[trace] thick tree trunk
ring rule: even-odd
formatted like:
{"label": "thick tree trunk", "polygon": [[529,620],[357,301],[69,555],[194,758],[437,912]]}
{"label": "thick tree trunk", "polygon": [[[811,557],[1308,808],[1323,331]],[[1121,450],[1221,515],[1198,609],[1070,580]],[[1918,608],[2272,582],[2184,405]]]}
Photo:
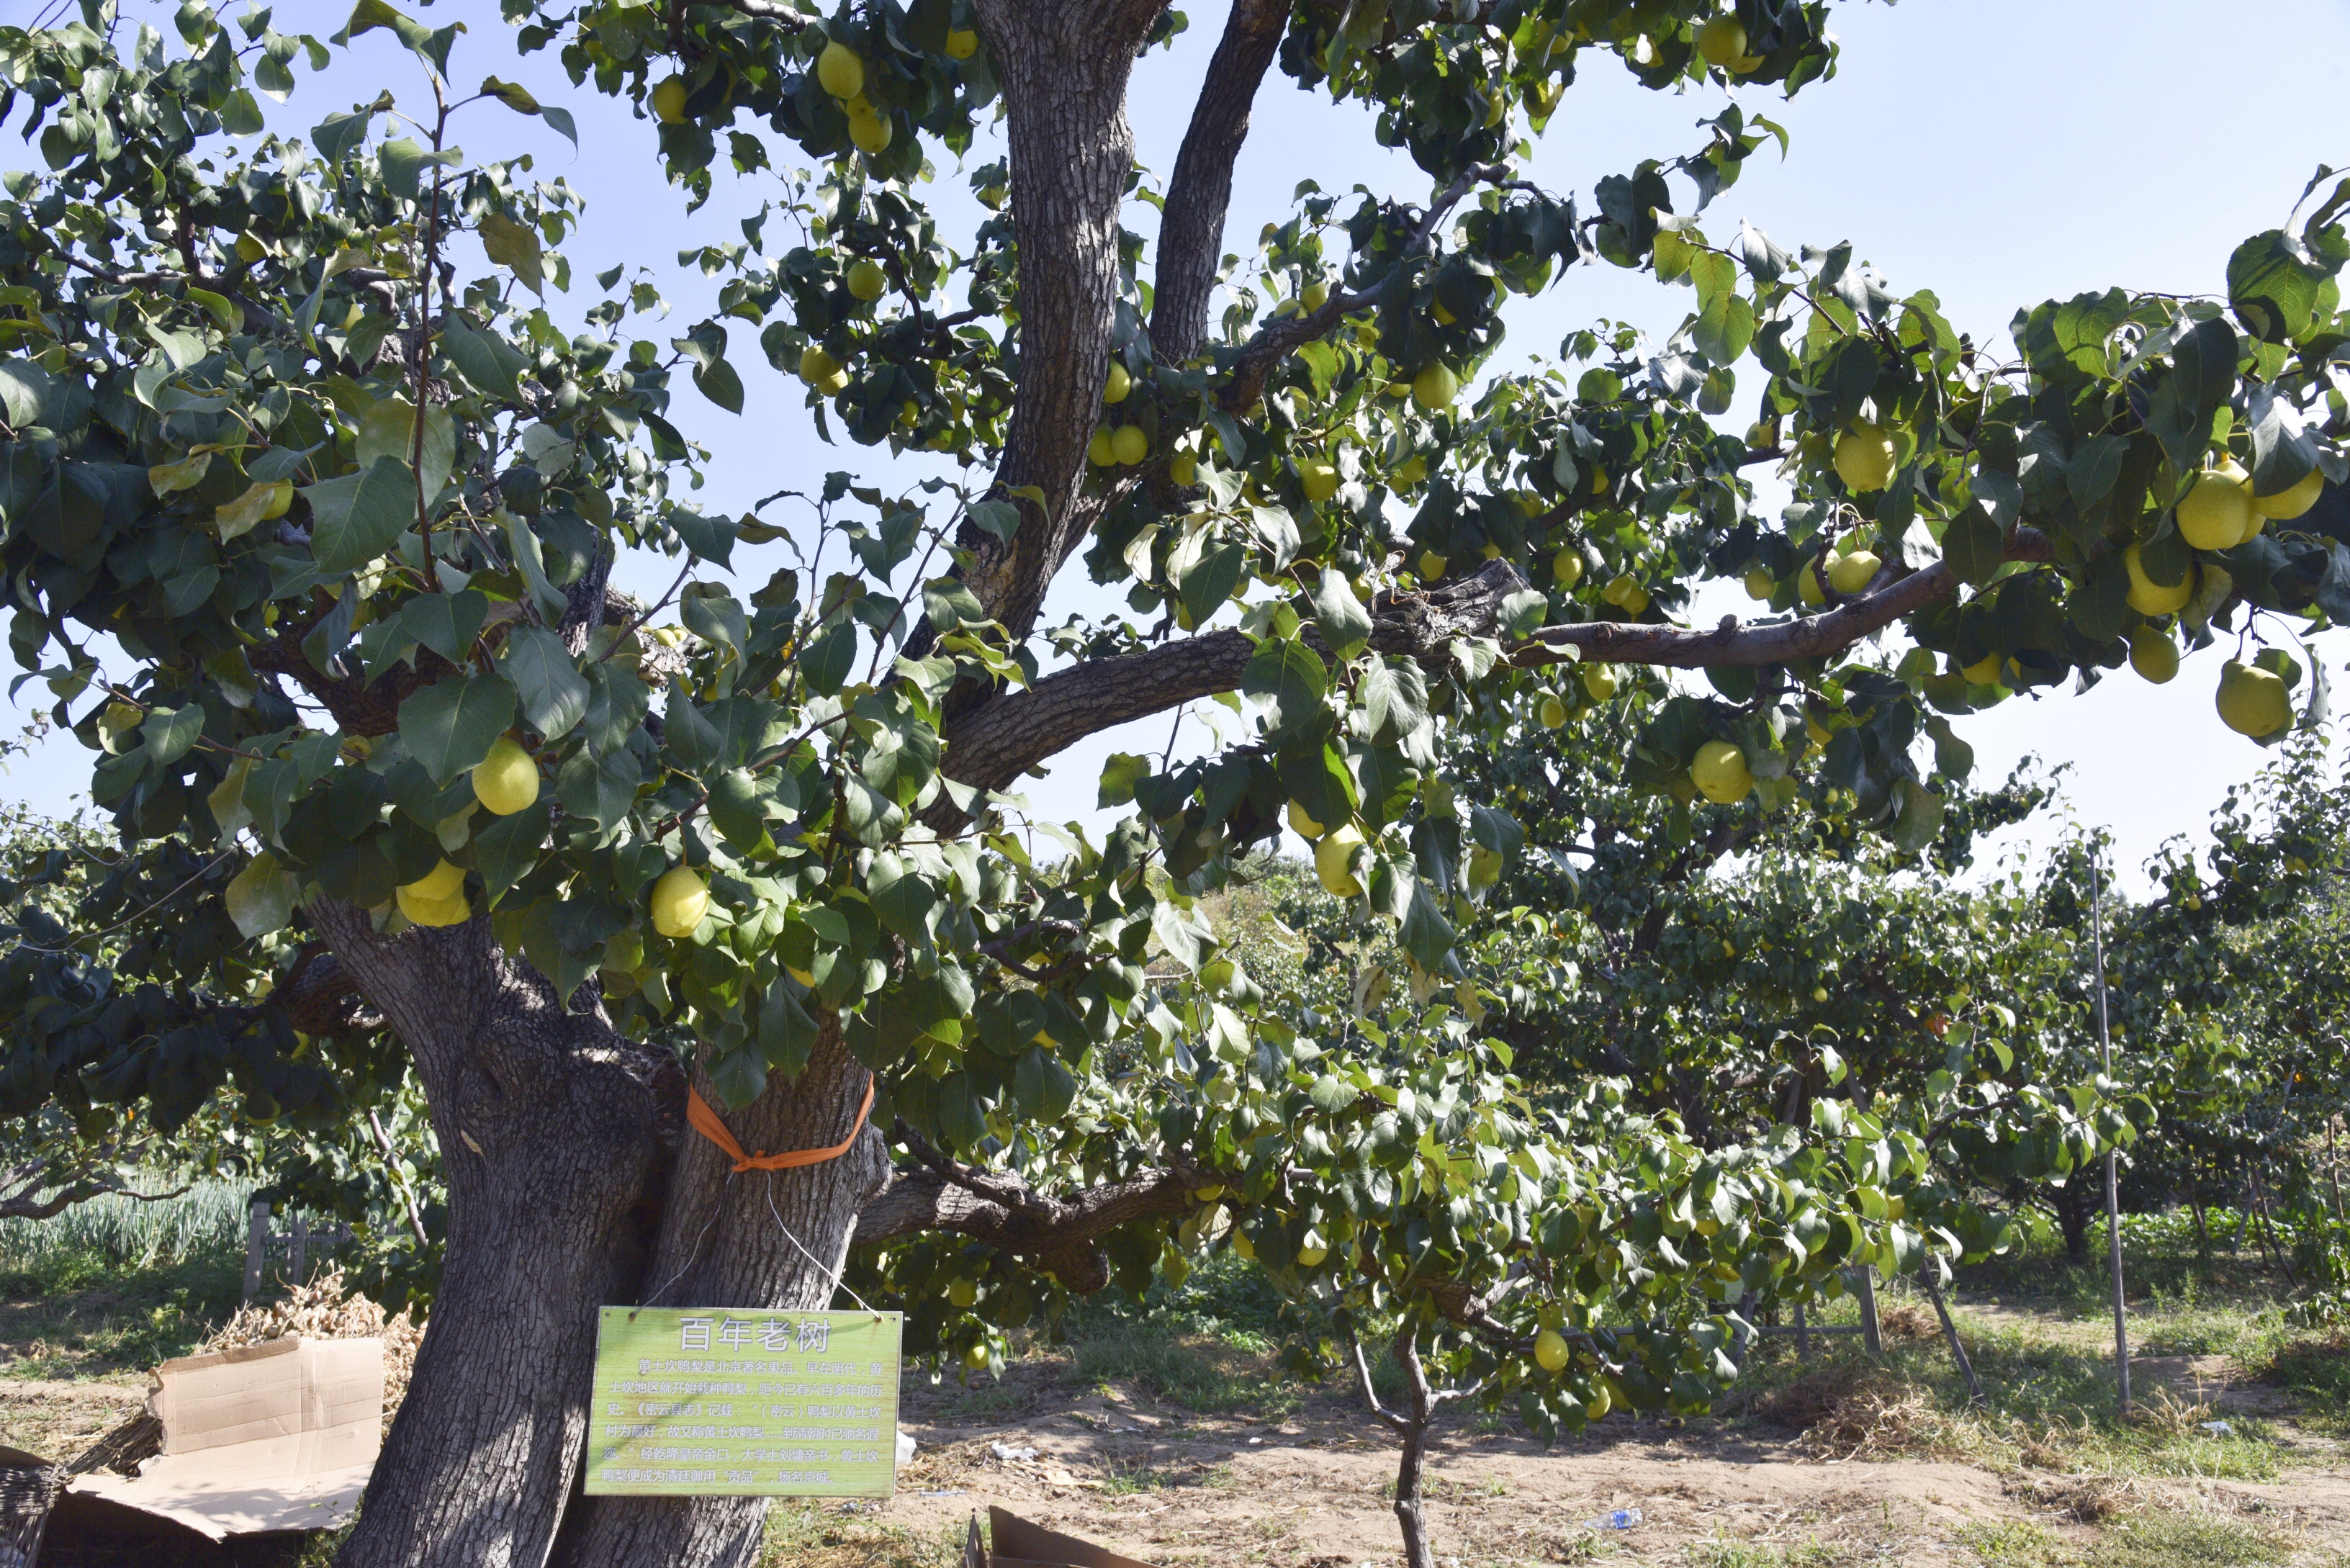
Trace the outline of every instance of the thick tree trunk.
{"label": "thick tree trunk", "polygon": [[[828,1162],[785,1170],[733,1172],[732,1160],[706,1137],[690,1135],[678,1154],[647,1284],[646,1303],[807,1312],[829,1307],[859,1210],[888,1180],[884,1140],[869,1127],[846,1155]],[[568,1568],[747,1568],[758,1559],[767,1506],[765,1498],[706,1497],[687,1499],[585,1499],[559,1544],[556,1561]],[[842,1141],[854,1122],[870,1075],[846,1053],[837,1026],[828,1020],[804,1072],[791,1082],[777,1077],[750,1107],[723,1116],[742,1147],[753,1154],[828,1147]],[[705,1100],[719,1105],[706,1080],[698,1085]]]}
{"label": "thick tree trunk", "polygon": [[337,1559],[343,1568],[501,1568],[546,1561],[584,1439],[597,1306],[634,1295],[651,1228],[651,1205],[680,1112],[682,1079],[670,1054],[617,1035],[586,991],[567,1012],[537,971],[500,954],[483,919],[446,930],[411,929],[390,940],[374,934],[364,910],[326,903],[310,911],[343,964],[407,1047],[426,1091],[443,1154],[449,1215],[447,1260],[409,1391],[372,1475],[357,1527]]}
{"label": "thick tree trunk", "polygon": [[1158,9],[1157,0],[980,0],[978,18],[1003,78],[1018,259],[1019,364],[1015,403],[996,481],[1005,491],[1035,485],[1045,501],[1021,500],[1021,526],[1009,543],[972,527],[960,542],[975,555],[965,578],[988,611],[1019,639],[1027,636],[1057,568],[1083,535],[1089,514],[1075,516],[1090,434],[1099,419],[1120,283],[1119,213],[1133,168],[1133,134],[1124,109],[1135,53]]}

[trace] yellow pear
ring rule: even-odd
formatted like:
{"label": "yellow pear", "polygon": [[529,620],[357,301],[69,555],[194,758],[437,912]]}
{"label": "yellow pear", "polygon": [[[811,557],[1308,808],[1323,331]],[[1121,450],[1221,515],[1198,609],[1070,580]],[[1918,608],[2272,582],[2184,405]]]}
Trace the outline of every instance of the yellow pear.
{"label": "yellow pear", "polygon": [[2228,727],[2249,737],[2264,738],[2287,727],[2294,719],[2288,690],[2283,679],[2272,671],[2231,659],[2224,666],[2216,696],[2217,711]]}
{"label": "yellow pear", "polygon": [[1325,889],[1334,897],[1349,898],[1361,895],[1362,885],[1352,870],[1351,864],[1355,852],[1364,846],[1366,841],[1359,828],[1348,822],[1322,836],[1315,856],[1317,875]]}
{"label": "yellow pear", "polygon": [[536,760],[511,736],[500,736],[482,762],[473,768],[470,778],[477,799],[488,810],[499,816],[515,815],[534,804],[540,794],[541,779]]}
{"label": "yellow pear", "polygon": [[1820,580],[1814,564],[1806,563],[1798,573],[1798,597],[1801,604],[1807,607],[1818,607],[1825,605],[1825,591]]}
{"label": "yellow pear", "polygon": [[2293,485],[2273,495],[2252,497],[2252,509],[2258,517],[2282,521],[2298,518],[2308,511],[2319,498],[2324,487],[2324,474],[2316,469],[2313,469]]}
{"label": "yellow pear", "polygon": [[1451,368],[1439,361],[1425,367],[1412,379],[1409,389],[1414,401],[1424,410],[1432,411],[1450,406],[1457,397],[1460,388],[1460,378]]}
{"label": "yellow pear", "polygon": [[948,33],[945,42],[945,52],[949,57],[959,60],[970,58],[976,53],[979,46],[979,37],[974,29],[953,29]]}
{"label": "yellow pear", "polygon": [[975,1304],[979,1293],[976,1282],[964,1278],[951,1280],[945,1293],[951,1304],[961,1309],[966,1309]]}
{"label": "yellow pear", "polygon": [[1544,1371],[1555,1374],[1565,1366],[1570,1357],[1569,1346],[1565,1338],[1555,1330],[1545,1327],[1537,1334],[1534,1351],[1535,1360]]}
{"label": "yellow pear", "polygon": [[1555,694],[1545,696],[1539,704],[1537,719],[1544,728],[1554,730],[1564,727],[1568,718],[1568,710],[1564,701]]}
{"label": "yellow pear", "polygon": [[1087,460],[1093,466],[1107,467],[1115,465],[1118,460],[1112,444],[1111,432],[1106,426],[1096,430],[1089,441],[1087,448]]}
{"label": "yellow pear", "polygon": [[1729,71],[1745,57],[1748,40],[1746,31],[1735,16],[1723,15],[1713,16],[1698,28],[1695,40],[1698,52],[1709,64]]}
{"label": "yellow pear", "polygon": [[2153,627],[2141,627],[2129,639],[2131,667],[2145,680],[2153,684],[2166,684],[2177,675],[2180,660],[2178,649],[2166,631]]}
{"label": "yellow pear", "polygon": [[865,64],[855,51],[837,41],[827,43],[818,57],[816,72],[819,85],[832,98],[844,101],[858,98],[862,92],[866,78]]}
{"label": "yellow pear", "polygon": [[1148,436],[1139,425],[1124,424],[1111,432],[1109,441],[1112,455],[1116,462],[1124,465],[1139,464],[1149,455],[1149,446]]}
{"label": "yellow pear", "polygon": [[1714,804],[1730,805],[1743,800],[1752,790],[1754,781],[1741,747],[1725,741],[1718,740],[1707,742],[1699,748],[1690,766],[1691,780],[1700,794]]}
{"label": "yellow pear", "polygon": [[1295,1256],[1297,1265],[1304,1268],[1313,1268],[1322,1263],[1328,1255],[1326,1244],[1318,1231],[1310,1227],[1305,1233]]}
{"label": "yellow pear", "polygon": [[1108,369],[1102,400],[1107,404],[1114,404],[1123,401],[1129,394],[1132,383],[1131,376],[1123,364],[1113,362]]}
{"label": "yellow pear", "polygon": [[444,859],[438,862],[432,870],[414,882],[401,886],[398,891],[426,900],[442,900],[463,890],[465,872]]}
{"label": "yellow pear", "polygon": [[2001,679],[2002,659],[1999,652],[1993,651],[1986,654],[1972,664],[1963,667],[1960,672],[1969,683],[1975,685],[1997,684]]}
{"label": "yellow pear", "polygon": [[1581,579],[1586,568],[1586,563],[1580,552],[1572,545],[1561,547],[1554,558],[1553,568],[1555,581],[1562,587],[1572,587]]}
{"label": "yellow pear", "polygon": [[845,279],[847,289],[855,298],[868,303],[879,298],[887,288],[888,280],[886,272],[879,264],[868,258],[858,258],[847,267]]}
{"label": "yellow pear", "polygon": [[2125,552],[2124,560],[2130,585],[2126,602],[2143,616],[2155,617],[2175,614],[2191,598],[2195,575],[2191,566],[2177,584],[2168,586],[2156,583],[2145,573],[2140,546],[2131,545]]}
{"label": "yellow pear", "polygon": [[1335,464],[1316,460],[1305,460],[1297,465],[1303,490],[1308,501],[1317,504],[1333,499],[1339,486],[1339,475]]}
{"label": "yellow pear", "polygon": [[1758,566],[1748,570],[1743,576],[1742,585],[1750,598],[1759,601],[1767,601],[1775,590],[1776,581],[1768,569]]}
{"label": "yellow pear", "polygon": [[1582,680],[1587,693],[1595,701],[1604,701],[1612,698],[1619,688],[1619,680],[1614,669],[1605,664],[1589,664],[1583,670]]}
{"label": "yellow pear", "polygon": [[1169,467],[1170,482],[1180,487],[1187,487],[1197,482],[1197,455],[1188,452],[1177,452],[1170,460]]}
{"label": "yellow pear", "polygon": [[419,897],[408,887],[396,889],[396,901],[400,911],[412,924],[428,927],[446,927],[463,923],[471,915],[470,904],[463,892],[462,877],[455,894],[442,898]]}
{"label": "yellow pear", "polygon": [[878,156],[890,145],[894,135],[893,122],[887,115],[869,109],[865,113],[849,117],[849,138],[858,151],[869,156]]}
{"label": "yellow pear", "polygon": [[798,367],[800,378],[819,392],[827,394],[837,393],[847,385],[848,378],[843,367],[822,346],[811,345],[801,353]]}
{"label": "yellow pear", "polygon": [[1896,448],[1892,438],[1878,427],[1866,421],[1856,421],[1836,438],[1832,462],[1837,474],[1851,490],[1866,493],[1883,490],[1893,475],[1896,464]]}
{"label": "yellow pear", "polygon": [[650,97],[651,107],[658,121],[670,124],[679,123],[686,119],[685,108],[690,88],[683,76],[672,75],[655,87]]}
{"label": "yellow pear", "polygon": [[689,867],[680,865],[665,872],[654,884],[650,903],[655,929],[661,935],[674,940],[691,938],[708,911],[711,899],[703,878]]}
{"label": "yellow pear", "polygon": [[1418,559],[1417,569],[1421,577],[1433,580],[1442,576],[1449,563],[1446,556],[1424,551]]}
{"label": "yellow pear", "polygon": [[2229,460],[2217,466],[2199,470],[2174,510],[2180,536],[2193,548],[2206,552],[2230,549],[2249,536],[2254,522],[2251,480],[2241,466]]}
{"label": "yellow pear", "polygon": [[1310,841],[1320,838],[1325,831],[1323,825],[1312,817],[1310,814],[1297,803],[1294,801],[1287,804],[1285,814],[1288,826],[1302,837]]}
{"label": "yellow pear", "polygon": [[1829,581],[1837,593],[1849,596],[1862,592],[1881,569],[1882,562],[1875,553],[1863,549],[1837,557],[1830,566]]}

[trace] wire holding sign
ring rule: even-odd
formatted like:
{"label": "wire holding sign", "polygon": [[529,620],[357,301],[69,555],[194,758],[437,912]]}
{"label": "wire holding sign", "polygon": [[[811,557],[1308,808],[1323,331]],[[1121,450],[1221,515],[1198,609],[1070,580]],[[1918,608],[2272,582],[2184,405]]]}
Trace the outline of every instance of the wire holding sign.
{"label": "wire holding sign", "polygon": [[889,1496],[894,1488],[902,1318],[895,1313],[605,1307],[600,1314],[585,1488],[588,1495]]}

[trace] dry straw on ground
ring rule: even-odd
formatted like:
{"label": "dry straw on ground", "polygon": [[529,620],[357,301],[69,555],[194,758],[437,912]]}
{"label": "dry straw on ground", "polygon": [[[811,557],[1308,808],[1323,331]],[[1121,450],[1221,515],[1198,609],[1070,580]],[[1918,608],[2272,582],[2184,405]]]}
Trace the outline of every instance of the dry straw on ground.
{"label": "dry straw on ground", "polygon": [[291,1335],[312,1338],[362,1338],[380,1335],[384,1343],[384,1423],[387,1431],[409,1385],[422,1329],[407,1309],[389,1317],[373,1300],[347,1290],[341,1270],[333,1268],[307,1283],[292,1286],[285,1299],[264,1305],[246,1305],[203,1343],[205,1352],[265,1343]]}

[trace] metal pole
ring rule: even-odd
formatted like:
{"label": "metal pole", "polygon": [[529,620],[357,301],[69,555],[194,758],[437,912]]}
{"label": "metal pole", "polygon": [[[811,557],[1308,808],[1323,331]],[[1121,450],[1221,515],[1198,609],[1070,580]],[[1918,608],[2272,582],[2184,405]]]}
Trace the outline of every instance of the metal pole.
{"label": "metal pole", "polygon": [[[2132,1405],[2122,1241],[2119,1228],[2116,1152],[2110,1147],[2105,1158],[2105,1198],[2109,1233],[2109,1248],[2119,1410],[2125,1417],[2131,1414]],[[2093,847],[2090,865],[2093,899],[2093,954],[2095,965],[2097,1022],[2103,1073],[2110,1079],[2112,1066],[2106,985],[2102,943],[2101,877]]]}

